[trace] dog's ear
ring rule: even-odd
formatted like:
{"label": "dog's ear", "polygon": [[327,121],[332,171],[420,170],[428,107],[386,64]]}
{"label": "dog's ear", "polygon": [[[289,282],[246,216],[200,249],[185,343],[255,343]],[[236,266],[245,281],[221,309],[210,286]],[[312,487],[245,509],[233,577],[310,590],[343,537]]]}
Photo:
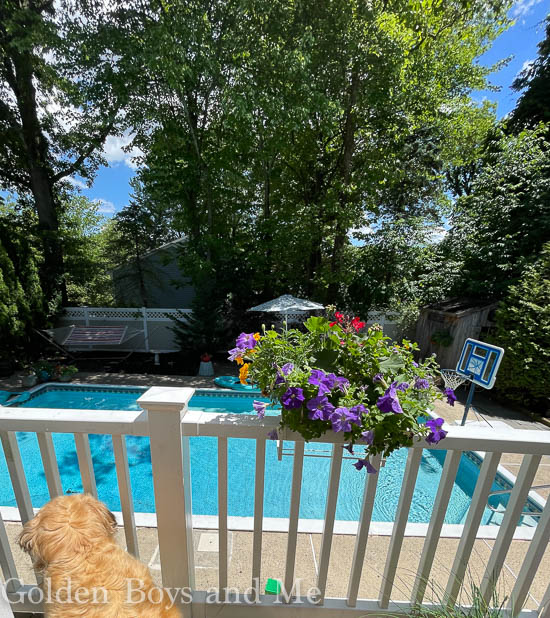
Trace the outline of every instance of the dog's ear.
{"label": "dog's ear", "polygon": [[108,536],[112,536],[116,530],[117,526],[116,519],[112,512],[107,508],[105,504],[89,495],[85,494],[82,498],[86,503],[86,507],[92,510],[98,518],[98,519]]}
{"label": "dog's ear", "polygon": [[39,529],[40,521],[39,515],[37,515],[24,525],[18,540],[20,546],[24,551],[32,556],[35,548]]}
{"label": "dog's ear", "polygon": [[116,518],[112,512],[106,507],[104,503],[97,501],[96,503],[96,507],[99,513],[102,522],[108,535],[111,536],[115,533],[117,526]]}

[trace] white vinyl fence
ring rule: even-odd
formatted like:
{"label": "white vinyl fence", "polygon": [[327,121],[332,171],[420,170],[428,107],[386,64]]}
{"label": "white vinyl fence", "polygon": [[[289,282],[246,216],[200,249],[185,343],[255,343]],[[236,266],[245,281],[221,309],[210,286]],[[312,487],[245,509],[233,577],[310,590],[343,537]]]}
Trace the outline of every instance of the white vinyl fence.
{"label": "white vinyl fence", "polygon": [[[61,343],[70,331],[70,326],[95,326],[122,325],[127,326],[127,335],[120,346],[94,346],[93,350],[149,352],[165,353],[178,351],[179,347],[172,329],[174,325],[173,319],[181,319],[181,314],[187,315],[191,314],[191,309],[157,308],[119,308],[97,307],[68,307],[64,309],[55,331],[56,340]],[[79,351],[87,351],[90,346],[80,348],[70,348]]]}
{"label": "white vinyl fence", "polygon": [[[172,329],[174,324],[172,319],[181,319],[181,314],[189,315],[193,312],[189,309],[157,308],[66,307],[58,322],[55,336],[57,343],[62,343],[70,331],[72,325],[81,326],[124,325],[128,327],[127,335],[121,346],[94,346],[93,350],[111,350],[166,353],[179,351],[179,347]],[[371,311],[366,318],[367,326],[378,322],[384,329],[385,334],[392,336],[396,334],[397,325],[391,316],[378,311]],[[289,323],[304,320],[309,314],[294,312],[287,315]],[[284,319],[278,314],[266,314],[266,324],[270,324],[270,319],[279,320]],[[79,351],[85,351],[90,348],[85,346],[81,348],[70,348]]]}
{"label": "white vinyl fence", "polygon": [[[126,435],[149,436],[150,443],[162,581],[165,587],[192,590],[192,603],[182,605],[184,618],[222,616],[226,618],[241,618],[249,615],[271,617],[277,616],[338,618],[403,613],[425,599],[445,514],[462,452],[473,450],[486,453],[456,552],[448,556],[450,568],[444,599],[454,605],[465,575],[502,452],[523,455],[517,478],[490,552],[481,583],[481,593],[487,602],[502,570],[521,513],[543,455],[550,453],[550,432],[532,431],[501,432],[491,428],[449,427],[446,441],[430,448],[447,450],[442,474],[409,601],[402,603],[403,591],[397,590],[396,574],[423,448],[428,447],[424,440],[409,449],[396,517],[385,557],[369,558],[371,520],[378,475],[366,475],[360,516],[349,558],[349,576],[337,572],[339,581],[347,577],[347,592],[343,598],[326,598],[337,501],[343,455],[341,436],[329,433],[322,440],[333,443],[328,485],[318,489],[326,498],[316,584],[319,592],[316,599],[295,601],[262,595],[253,607],[222,597],[218,602],[208,603],[206,593],[195,586],[195,555],[192,542],[193,524],[191,500],[189,438],[195,436],[211,436],[217,441],[219,558],[217,583],[221,591],[232,585],[228,568],[231,519],[228,515],[228,438],[248,438],[256,442],[255,481],[248,489],[254,497],[253,536],[251,556],[251,583],[266,579],[261,567],[264,556],[274,558],[265,544],[263,516],[266,434],[278,426],[279,417],[258,418],[242,414],[213,414],[187,408],[194,389],[152,387],[138,401],[144,411],[41,409],[0,407],[0,435],[21,519],[27,522],[34,514],[16,435],[20,431],[36,433],[51,497],[61,494],[61,483],[51,432],[74,433],[84,491],[97,495],[88,434],[112,435],[127,550],[138,556],[138,546],[125,440]],[[550,538],[550,504],[549,500],[536,527],[531,529],[531,538],[506,605],[510,616],[525,618],[550,618],[550,603],[535,610],[521,610]],[[289,432],[282,436],[293,449],[293,469],[289,517],[284,528],[287,549],[284,564],[284,587],[289,592],[295,579],[298,534],[303,520],[299,520],[305,443],[299,435]],[[4,524],[0,518],[0,562],[6,580],[18,576]],[[383,572],[380,590],[376,598],[359,598],[360,583],[364,568]],[[30,602],[31,586],[16,588],[13,580],[8,591],[17,611],[36,611],[38,607]],[[550,601],[550,585],[545,598]]]}

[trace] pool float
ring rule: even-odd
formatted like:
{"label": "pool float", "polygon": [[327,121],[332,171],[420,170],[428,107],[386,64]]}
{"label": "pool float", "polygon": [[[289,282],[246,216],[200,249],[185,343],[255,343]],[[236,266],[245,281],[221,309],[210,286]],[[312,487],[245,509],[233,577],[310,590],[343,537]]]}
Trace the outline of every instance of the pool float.
{"label": "pool float", "polygon": [[260,393],[259,389],[249,384],[241,384],[238,377],[230,376],[219,376],[214,379],[214,383],[220,387],[227,388],[239,391],[244,391],[256,393]]}

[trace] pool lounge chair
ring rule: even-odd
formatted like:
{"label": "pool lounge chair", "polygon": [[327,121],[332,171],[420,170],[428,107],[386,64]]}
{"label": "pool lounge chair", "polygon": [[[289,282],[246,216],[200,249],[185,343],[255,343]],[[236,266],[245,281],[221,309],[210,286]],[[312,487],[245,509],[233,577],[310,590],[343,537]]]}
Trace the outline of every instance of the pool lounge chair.
{"label": "pool lounge chair", "polygon": [[[79,357],[73,353],[70,348],[79,348],[79,352],[93,350],[93,348],[100,348],[104,346],[119,346],[140,334],[143,334],[144,330],[138,330],[127,334],[128,326],[78,326],[72,325],[68,334],[61,342],[56,341],[55,336],[56,331],[62,329],[36,330],[36,332],[51,344],[73,359],[77,359]],[[120,357],[106,357],[107,360],[126,360],[135,350],[131,350]],[[95,360],[102,360],[99,357]],[[83,350],[84,345],[87,349]]]}

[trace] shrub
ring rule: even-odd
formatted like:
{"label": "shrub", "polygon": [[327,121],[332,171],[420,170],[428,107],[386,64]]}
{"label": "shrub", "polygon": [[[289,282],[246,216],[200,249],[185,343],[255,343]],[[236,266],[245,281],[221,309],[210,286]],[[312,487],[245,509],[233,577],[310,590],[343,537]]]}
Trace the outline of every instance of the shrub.
{"label": "shrub", "polygon": [[205,285],[197,294],[192,302],[192,314],[179,312],[173,322],[172,329],[181,350],[191,354],[198,359],[199,355],[206,353],[210,355],[224,348],[230,337],[230,327],[228,318],[229,310],[226,303],[219,299]]}
{"label": "shrub", "polygon": [[16,224],[20,220],[4,215],[0,210],[0,340],[2,344],[0,351],[0,357],[11,358],[20,357],[22,348],[30,351],[33,326],[39,328],[44,324],[47,309],[40,283],[38,271],[38,264],[40,257],[32,244],[32,238],[29,230],[18,231]]}
{"label": "shrub", "polygon": [[510,287],[507,297],[501,304],[496,314],[497,329],[493,341],[503,347],[505,351],[495,387],[508,398],[526,405],[535,406],[534,412],[547,410],[550,393],[550,242],[545,244],[542,252],[536,263],[526,268],[519,284]]}

